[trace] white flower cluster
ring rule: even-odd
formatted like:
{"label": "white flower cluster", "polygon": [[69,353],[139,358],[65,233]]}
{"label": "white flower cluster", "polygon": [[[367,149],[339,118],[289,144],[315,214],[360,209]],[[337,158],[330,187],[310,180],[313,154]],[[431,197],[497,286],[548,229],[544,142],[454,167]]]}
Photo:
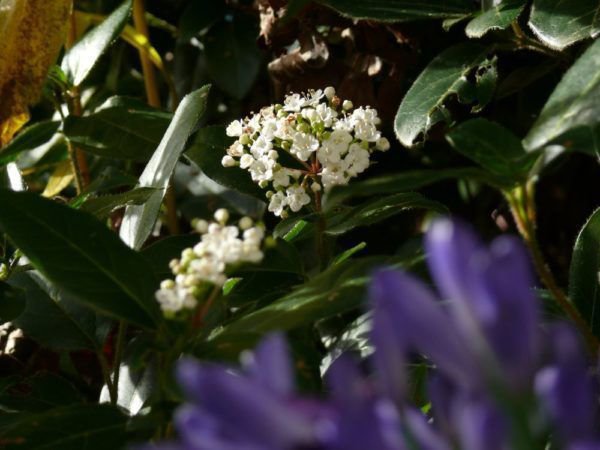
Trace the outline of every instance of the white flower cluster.
{"label": "white flower cluster", "polygon": [[188,248],[183,251],[180,259],[171,260],[170,267],[175,276],[174,280],[168,279],[163,281],[155,296],[165,316],[172,316],[182,310],[191,310],[197,307],[199,293],[203,292],[202,287],[206,282],[216,286],[222,286],[227,279],[225,271],[228,266],[244,262],[258,263],[263,259],[263,253],[261,249],[264,236],[264,231],[260,226],[256,226],[249,217],[245,217],[240,220],[238,226],[226,224],[229,218],[229,212],[224,209],[218,209],[214,215],[216,222],[209,223],[203,220],[194,221],[194,227],[201,235],[200,242],[192,248]]}
{"label": "white flower cluster", "polygon": [[391,145],[378,129],[380,122],[376,109],[356,107],[348,100],[342,102],[336,95],[333,86],[322,90],[310,91],[306,94],[289,94],[282,103],[263,108],[260,112],[242,120],[236,120],[227,127],[227,135],[238,139],[228,148],[221,164],[226,167],[238,166],[243,169],[248,170],[253,180],[267,190],[268,209],[277,216],[286,217],[289,210],[296,212],[311,202],[311,196],[320,201],[320,191],[327,190],[336,185],[347,184],[350,180],[367,169],[370,163],[370,154],[375,150],[387,151]]}

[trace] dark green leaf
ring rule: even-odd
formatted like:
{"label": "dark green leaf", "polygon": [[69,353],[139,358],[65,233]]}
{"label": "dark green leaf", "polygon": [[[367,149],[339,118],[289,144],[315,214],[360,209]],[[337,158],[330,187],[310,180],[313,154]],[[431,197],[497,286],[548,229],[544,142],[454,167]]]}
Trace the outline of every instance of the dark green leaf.
{"label": "dark green leaf", "polygon": [[10,284],[23,290],[27,301],[25,311],[14,322],[15,326],[23,330],[25,334],[46,347],[58,350],[100,349],[103,344],[96,339],[97,317],[92,310],[73,301],[63,294],[37,273],[32,271],[11,276]]}
{"label": "dark green leaf", "polygon": [[447,211],[443,205],[435,201],[426,198],[418,193],[409,192],[407,193],[399,193],[386,197],[370,200],[358,206],[345,209],[340,213],[334,212],[330,213],[327,219],[327,234],[335,235],[342,234],[355,228],[370,225],[384,220],[400,213],[416,209],[421,209],[430,210],[442,213]]}
{"label": "dark green leaf", "polygon": [[93,114],[83,117],[68,116],[64,123],[63,132],[68,139],[82,149],[97,155],[110,158],[143,161],[148,161],[164,134],[172,117],[171,114],[117,98],[112,98]]}
{"label": "dark green leaf", "polygon": [[186,152],[186,156],[197,165],[210,178],[226,187],[251,195],[261,200],[265,200],[265,193],[252,181],[248,172],[243,170],[238,167],[223,167],[221,160],[226,153],[226,149],[233,143],[233,139],[227,137],[224,126],[210,126],[201,129],[196,135],[192,144]]}
{"label": "dark green leaf", "polygon": [[28,127],[18,134],[8,145],[1,149],[0,156],[0,165],[14,161],[21,152],[31,150],[48,142],[54,135],[60,126],[60,122],[54,121],[42,121]]}
{"label": "dark green leaf", "polygon": [[23,290],[10,285],[3,281],[0,281],[0,323],[4,323],[15,319],[24,311],[26,304],[25,294]]}
{"label": "dark green leaf", "polygon": [[593,332],[596,336],[600,336],[600,281],[599,277],[600,269],[600,209],[597,209],[582,228],[575,244],[570,268],[569,295],[583,317],[591,326]]}
{"label": "dark green leaf", "polygon": [[157,285],[152,276],[152,271],[140,255],[126,247],[117,237],[91,215],[48,200],[31,193],[0,190],[0,203],[2,207],[0,218],[0,227],[20,250],[30,259],[31,263],[55,284],[73,295],[80,301],[106,314],[143,326],[150,326],[156,322],[160,314],[152,292]]}
{"label": "dark green leaf", "polygon": [[600,23],[598,19],[600,12],[600,6],[597,0],[534,0],[529,21],[529,26],[541,41],[550,47],[561,50],[580,40],[597,36],[600,31]]}
{"label": "dark green leaf", "polygon": [[199,236],[195,234],[170,236],[160,240],[142,249],[141,253],[154,270],[159,279],[162,280],[174,277],[169,267],[169,263],[172,259],[181,257],[182,251],[186,248],[192,247],[199,242]]}
{"label": "dark green leaf", "polygon": [[0,442],[6,450],[40,449],[49,450],[95,450],[118,449],[124,448],[126,436],[125,426],[127,418],[115,407],[110,405],[82,404],[57,408],[42,413],[34,414],[22,413],[13,418],[10,425],[0,429]]}
{"label": "dark green leaf", "polygon": [[242,15],[234,15],[232,21],[224,20],[213,26],[205,38],[206,68],[215,85],[236,99],[242,99],[250,90],[258,75],[261,63],[261,54],[256,43],[259,31],[253,18]]}
{"label": "dark green leaf", "polygon": [[559,140],[565,133],[573,129],[597,126],[600,122],[600,40],[596,40],[566,73],[549,98],[532,128],[524,140],[524,146],[529,151],[533,151],[551,143],[565,144]]}
{"label": "dark green leaf", "polygon": [[331,7],[335,9],[345,16],[362,19],[369,19],[399,22],[417,20],[456,17],[460,17],[473,11],[474,7],[473,2],[466,0],[448,0],[444,1],[434,0],[371,0],[367,1],[361,0],[319,0],[319,2]]}
{"label": "dark green leaf", "polygon": [[408,147],[414,146],[419,136],[424,134],[437,122],[442,118],[439,112],[445,100],[449,95],[457,93],[466,80],[466,75],[486,60],[486,48],[474,43],[463,43],[447,49],[435,58],[431,62],[419,76],[406,94],[398,110],[395,120],[395,128],[396,134],[401,143]]}
{"label": "dark green leaf", "polygon": [[512,22],[518,18],[524,8],[525,4],[524,0],[504,0],[500,5],[495,6],[472,19],[467,25],[465,30],[468,37],[473,38],[479,38],[491,30],[501,30],[510,26]]}
{"label": "dark green leaf", "polygon": [[351,197],[361,197],[379,194],[389,194],[416,190],[432,184],[451,179],[466,179],[491,184],[495,186],[502,186],[502,181],[488,175],[480,169],[468,167],[462,168],[420,170],[408,171],[395,174],[386,175],[370,178],[343,186],[336,187],[328,194],[326,203],[327,209],[342,202]]}
{"label": "dark green leaf", "polygon": [[500,125],[482,118],[478,118],[464,122],[447,134],[446,139],[457,151],[479,164],[487,170],[498,176],[511,180],[518,181],[524,179],[537,158],[536,154],[526,153],[519,138],[507,129]]}
{"label": "dark green leaf", "polygon": [[38,372],[32,377],[25,379],[16,378],[15,382],[5,388],[0,390],[0,409],[4,410],[38,412],[45,411],[55,407],[64,406],[81,402],[83,398],[70,382],[54,374],[45,372]]}
{"label": "dark green leaf", "polygon": [[132,248],[139,249],[151,233],[159,213],[162,201],[172,174],[189,137],[197,126],[205,112],[210,86],[205,86],[185,96],[179,105],[169,126],[157,149],[146,166],[139,180],[139,186],[153,188],[157,190],[143,206],[128,206],[124,215],[120,231],[121,238]]}
{"label": "dark green leaf", "polygon": [[100,218],[106,218],[110,213],[119,208],[130,205],[140,205],[147,201],[156,190],[152,188],[138,188],[120,194],[106,195],[86,200],[80,207],[81,210],[89,212]]}
{"label": "dark green leaf", "polygon": [[99,25],[89,32],[71,48],[66,53],[63,59],[61,66],[63,70],[73,85],[78,86],[84,81],[98,61],[99,59],[118,37],[126,24],[128,20],[132,4],[132,0],[126,0],[109,16]]}
{"label": "dark green leaf", "polygon": [[[235,336],[254,335],[262,335],[273,330],[289,330],[305,325],[309,325],[320,319],[343,313],[354,309],[361,305],[364,299],[366,285],[369,281],[369,273],[381,266],[401,264],[401,262],[392,258],[371,257],[367,258],[349,260],[337,265],[332,266],[313,279],[272,304],[238,319],[229,325],[214,332],[210,339],[217,348],[229,351],[228,344],[232,339],[237,345],[244,344],[237,340]],[[408,266],[411,261],[405,262]]]}

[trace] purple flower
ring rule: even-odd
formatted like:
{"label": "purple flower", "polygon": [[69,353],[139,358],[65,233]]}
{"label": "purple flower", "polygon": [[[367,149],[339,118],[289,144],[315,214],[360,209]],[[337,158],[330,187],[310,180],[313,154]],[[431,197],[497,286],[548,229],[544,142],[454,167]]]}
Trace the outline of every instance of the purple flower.
{"label": "purple flower", "polygon": [[[500,450],[539,448],[541,442],[566,450],[600,450],[597,432],[597,394],[577,337],[565,324],[541,327],[537,301],[532,292],[534,281],[522,244],[504,235],[486,247],[465,224],[442,219],[433,224],[426,237],[428,260],[437,293],[412,275],[393,270],[382,270],[375,274],[369,290],[374,317],[370,337],[375,348],[372,376],[366,376],[352,358],[342,354],[327,372],[328,399],[301,398],[294,390],[293,369],[283,335],[271,334],[260,343],[253,354],[243,355],[241,371],[183,359],[177,366],[178,379],[189,401],[174,415],[180,441],[152,448],[167,450]],[[430,415],[426,415],[408,402],[406,362],[416,353],[426,356],[433,365],[429,382]]]}

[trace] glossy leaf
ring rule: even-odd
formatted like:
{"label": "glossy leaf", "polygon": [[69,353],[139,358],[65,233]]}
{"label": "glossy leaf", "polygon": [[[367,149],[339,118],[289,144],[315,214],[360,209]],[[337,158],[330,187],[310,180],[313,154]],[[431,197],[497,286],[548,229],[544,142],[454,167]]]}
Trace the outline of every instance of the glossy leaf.
{"label": "glossy leaf", "polygon": [[151,244],[142,249],[141,253],[154,270],[154,272],[160,280],[174,277],[169,267],[169,263],[172,259],[181,257],[182,251],[186,248],[192,247],[199,242],[199,236],[195,234],[190,234],[186,235],[169,236]]}
{"label": "glossy leaf", "polygon": [[10,285],[3,281],[0,281],[0,324],[13,320],[21,314],[25,308],[26,303],[24,290]]}
{"label": "glossy leaf", "polygon": [[459,152],[494,174],[507,179],[516,181],[525,178],[537,158],[536,154],[526,153],[519,138],[506,128],[494,122],[480,118],[470,120],[461,124],[445,136],[448,142]]}
{"label": "glossy leaf", "polygon": [[17,158],[19,154],[25,151],[31,150],[48,142],[53,136],[60,126],[60,122],[54,121],[44,121],[33,124],[21,131],[8,145],[1,149],[0,154],[0,165],[13,161]]}
{"label": "glossy leaf", "polygon": [[574,247],[569,276],[569,296],[585,319],[589,322],[595,335],[600,337],[600,284],[598,276],[600,272],[600,209],[597,209],[582,228],[578,236]]}
{"label": "glossy leaf", "polygon": [[372,0],[368,1],[360,0],[319,0],[319,2],[331,7],[335,9],[345,16],[362,19],[371,19],[383,21],[390,21],[399,22],[428,19],[460,17],[473,12],[474,3],[467,0],[449,0],[445,1],[433,0]]}
{"label": "glossy leaf", "polygon": [[265,200],[265,193],[252,181],[248,172],[236,167],[225,168],[221,163],[222,158],[226,153],[226,149],[233,143],[233,139],[229,138],[225,133],[225,128],[221,126],[210,126],[201,129],[196,135],[192,143],[186,152],[186,156],[192,161],[210,178],[222,185],[246,194],[251,195],[261,200]]}
{"label": "glossy leaf", "polygon": [[205,38],[206,68],[214,84],[231,96],[237,99],[242,99],[250,90],[258,75],[261,62],[261,54],[256,43],[259,31],[257,26],[253,19],[244,15],[235,15],[232,20],[224,20],[213,26]]}
{"label": "glossy leaf", "polygon": [[101,156],[110,158],[143,161],[148,161],[161,140],[172,118],[171,114],[160,111],[123,98],[113,97],[94,113],[83,117],[70,116],[65,120],[63,131],[66,137],[80,148],[88,152]]}
{"label": "glossy leaf", "polygon": [[327,209],[352,197],[361,197],[379,194],[390,194],[416,190],[426,186],[447,180],[454,179],[466,179],[498,186],[502,186],[502,181],[486,174],[485,172],[480,169],[472,167],[466,167],[462,168],[438,169],[429,169],[407,171],[396,174],[382,175],[351,183],[347,185],[334,187],[326,198]]}
{"label": "glossy leaf", "polygon": [[0,429],[0,442],[6,450],[36,449],[53,450],[100,450],[124,448],[126,436],[125,426],[126,418],[116,407],[109,405],[81,404],[52,409],[42,413],[34,414],[22,413],[12,419],[11,424]]}
{"label": "glossy leaf", "polygon": [[400,193],[389,196],[368,201],[360,205],[343,210],[339,213],[335,212],[331,213],[327,220],[327,234],[336,235],[345,233],[355,228],[374,224],[401,213],[416,209],[421,209],[430,210],[442,213],[446,212],[446,208],[441,204],[437,202],[426,198],[420,194],[411,192],[407,193]]}
{"label": "glossy leaf", "polygon": [[438,113],[447,97],[452,94],[457,94],[465,81],[466,75],[485,61],[486,57],[486,49],[478,44],[464,43],[449,48],[436,57],[432,61],[418,77],[404,97],[395,118],[395,131],[400,142],[409,148],[416,144],[419,136],[424,135],[437,122],[441,119]]}
{"label": "glossy leaf", "polygon": [[149,187],[157,190],[143,206],[128,206],[124,215],[120,231],[120,235],[124,242],[132,248],[139,249],[150,234],[157,219],[158,213],[170,179],[179,158],[189,137],[197,126],[205,111],[210,86],[205,86],[185,96],[179,105],[169,126],[158,147],[139,178],[139,187]]}
{"label": "glossy leaf", "polygon": [[149,199],[156,190],[152,188],[137,188],[130,191],[118,194],[106,195],[88,199],[80,207],[81,210],[89,212],[102,219],[106,217],[115,210],[130,205],[141,205]]}
{"label": "glossy leaf", "polygon": [[109,16],[99,25],[89,32],[71,48],[67,52],[64,57],[61,66],[63,70],[69,79],[75,86],[79,86],[86,78],[97,63],[99,59],[118,37],[128,20],[130,13],[132,4],[132,0],[126,0]]}
{"label": "glossy leaf", "polygon": [[311,280],[275,302],[265,307],[240,318],[224,328],[215,332],[210,338],[219,349],[221,345],[225,351],[227,341],[231,339],[236,340],[235,335],[261,335],[273,330],[288,330],[314,323],[314,321],[349,311],[359,306],[364,299],[365,287],[369,280],[369,274],[374,268],[386,265],[391,265],[400,263],[390,258],[372,257],[345,261],[340,264],[332,266]]}
{"label": "glossy leaf", "polygon": [[11,277],[10,284],[22,290],[26,299],[26,307],[24,311],[14,322],[15,326],[23,330],[26,335],[48,348],[59,350],[99,349],[104,344],[96,338],[97,318],[92,310],[74,301],[52,285],[38,273],[30,271],[26,273],[17,274]]}
{"label": "glossy leaf", "polygon": [[600,39],[587,49],[567,72],[553,92],[543,108],[538,118],[524,140],[524,146],[529,151],[533,151],[551,143],[564,144],[560,138],[567,132],[572,130],[597,126],[600,122]]}
{"label": "glossy leaf", "polygon": [[541,41],[550,47],[561,50],[583,39],[597,36],[600,32],[600,22],[598,18],[600,11],[600,6],[597,0],[534,0],[529,21],[529,26]]}
{"label": "glossy leaf", "polygon": [[507,28],[519,17],[525,6],[524,0],[504,0],[498,5],[478,15],[467,24],[465,31],[468,37],[473,38],[479,38],[492,30],[502,30]]}
{"label": "glossy leaf", "polygon": [[80,301],[105,314],[146,327],[153,326],[160,316],[157,305],[153,297],[153,290],[157,285],[151,274],[151,270],[140,255],[126,247],[114,234],[92,216],[30,193],[18,193],[0,190],[0,202],[3,211],[0,220],[0,229],[6,233],[14,244],[26,255],[34,266],[50,280]]}

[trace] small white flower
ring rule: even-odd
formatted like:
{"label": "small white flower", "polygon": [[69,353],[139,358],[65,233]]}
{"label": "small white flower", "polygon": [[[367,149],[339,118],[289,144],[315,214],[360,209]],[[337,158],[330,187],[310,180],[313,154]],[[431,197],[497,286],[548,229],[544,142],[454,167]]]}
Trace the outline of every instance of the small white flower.
{"label": "small white flower", "polygon": [[222,208],[219,209],[214,212],[214,217],[216,221],[222,224],[225,224],[229,219],[229,213],[226,209]]}
{"label": "small white flower", "polygon": [[318,139],[311,134],[299,132],[294,135],[293,142],[291,147],[290,152],[303,161],[306,161],[311,155],[314,152],[319,148],[319,143]]}
{"label": "small white flower", "polygon": [[237,163],[235,159],[231,156],[230,155],[226,155],[222,158],[221,163],[223,167],[233,167],[237,165]]}
{"label": "small white flower", "polygon": [[226,129],[226,132],[227,136],[234,137],[240,137],[243,131],[243,125],[241,121],[237,120],[233,121],[233,123],[232,121]]}
{"label": "small white flower", "polygon": [[290,208],[294,212],[298,212],[304,206],[310,203],[311,199],[304,188],[300,186],[291,186],[286,189],[286,196],[287,202]]}
{"label": "small white flower", "polygon": [[242,169],[246,169],[250,167],[254,162],[255,161],[251,154],[243,154],[240,160],[240,166]]}
{"label": "small white flower", "polygon": [[271,196],[270,201],[268,206],[268,210],[273,213],[277,216],[281,216],[286,206],[288,206],[286,197],[284,193],[280,191],[278,191]]}

